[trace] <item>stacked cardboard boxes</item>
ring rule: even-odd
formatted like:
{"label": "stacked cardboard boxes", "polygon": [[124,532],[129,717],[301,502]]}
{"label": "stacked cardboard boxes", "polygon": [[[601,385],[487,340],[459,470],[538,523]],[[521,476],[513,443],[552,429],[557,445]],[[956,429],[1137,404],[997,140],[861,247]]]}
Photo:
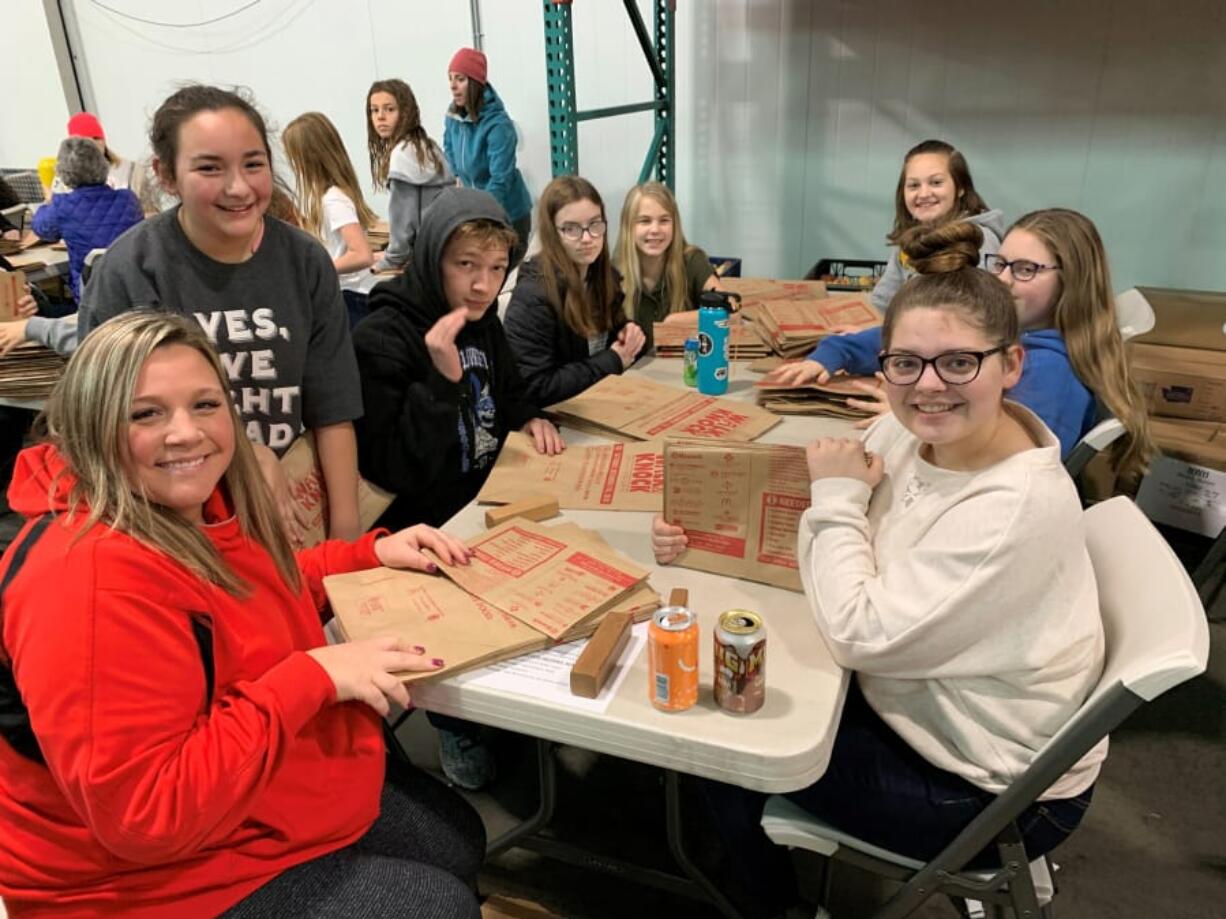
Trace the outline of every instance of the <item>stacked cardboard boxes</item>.
{"label": "stacked cardboard boxes", "polygon": [[1154,310],[1154,328],[1132,340],[1128,347],[1132,374],[1141,386],[1148,403],[1152,433],[1163,455],[1154,461],[1137,494],[1137,502],[1153,520],[1216,538],[1226,522],[1226,293],[1150,288],[1137,288]]}

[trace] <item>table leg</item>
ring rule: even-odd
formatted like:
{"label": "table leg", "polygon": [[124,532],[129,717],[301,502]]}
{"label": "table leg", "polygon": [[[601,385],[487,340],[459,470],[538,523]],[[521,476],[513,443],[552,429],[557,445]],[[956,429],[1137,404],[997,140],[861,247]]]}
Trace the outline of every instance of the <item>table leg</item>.
{"label": "table leg", "polygon": [[556,803],[556,765],[553,754],[554,743],[538,738],[536,742],[538,761],[538,779],[539,799],[538,808],[534,814],[487,843],[487,857],[492,856],[544,828],[552,819]]}
{"label": "table leg", "polygon": [[741,919],[741,914],[736,908],[690,858],[685,846],[681,808],[679,774],[672,770],[665,770],[666,821],[668,844],[673,857],[687,878],[700,889],[707,899],[728,919]]}

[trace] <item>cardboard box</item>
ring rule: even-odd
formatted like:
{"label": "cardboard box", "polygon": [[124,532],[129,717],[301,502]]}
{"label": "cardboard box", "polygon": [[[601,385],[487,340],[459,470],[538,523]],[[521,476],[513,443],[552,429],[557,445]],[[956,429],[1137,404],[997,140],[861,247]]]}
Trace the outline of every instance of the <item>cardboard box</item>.
{"label": "cardboard box", "polygon": [[497,894],[487,898],[481,908],[482,919],[564,919],[560,915],[546,909],[536,902],[507,897]]}
{"label": "cardboard box", "polygon": [[1226,351],[1132,342],[1128,345],[1131,373],[1142,389],[1146,399],[1149,415],[1226,423]]}
{"label": "cardboard box", "polygon": [[1226,425],[1204,422],[1151,419],[1151,432],[1163,455],[1155,458],[1136,495],[1136,503],[1152,520],[1215,538],[1226,524]]}
{"label": "cardboard box", "polygon": [[11,321],[17,318],[17,303],[24,296],[26,286],[24,274],[19,271],[10,272],[0,269],[0,321]]}
{"label": "cardboard box", "polygon": [[1154,313],[1155,324],[1152,330],[1136,337],[1133,341],[1143,344],[1226,351],[1226,293],[1162,288],[1138,287],[1137,291],[1148,301]]}

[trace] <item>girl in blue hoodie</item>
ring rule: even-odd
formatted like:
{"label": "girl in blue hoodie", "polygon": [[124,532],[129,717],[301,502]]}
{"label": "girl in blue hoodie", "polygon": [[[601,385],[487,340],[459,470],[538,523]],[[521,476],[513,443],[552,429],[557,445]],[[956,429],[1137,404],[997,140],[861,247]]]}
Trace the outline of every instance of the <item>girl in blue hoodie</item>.
{"label": "girl in blue hoodie", "polygon": [[[1009,229],[997,253],[985,255],[985,267],[1011,287],[1023,330],[1021,341],[1026,353],[1021,380],[1009,393],[1009,397],[1033,410],[1059,438],[1064,457],[1099,418],[1099,401],[1107,413],[1123,422],[1127,434],[1117,449],[1120,472],[1140,470],[1152,449],[1143,399],[1129,372],[1117,323],[1105,250],[1093,222],[1078,212],[1059,208],[1034,211],[1019,218]],[[864,376],[875,372],[882,342],[879,327],[857,333],[826,338],[806,360],[790,365],[796,383],[824,382],[838,370]],[[871,410],[888,410],[880,401],[862,400],[855,404]]]}
{"label": "girl in blue hoodie", "polygon": [[460,48],[447,66],[452,102],[447,112],[444,134],[444,152],[448,164],[463,186],[487,191],[501,204],[518,236],[519,244],[512,256],[512,264],[517,263],[526,250],[531,222],[532,199],[516,163],[517,136],[514,125],[495,90],[487,81],[487,58],[482,52],[469,48]]}

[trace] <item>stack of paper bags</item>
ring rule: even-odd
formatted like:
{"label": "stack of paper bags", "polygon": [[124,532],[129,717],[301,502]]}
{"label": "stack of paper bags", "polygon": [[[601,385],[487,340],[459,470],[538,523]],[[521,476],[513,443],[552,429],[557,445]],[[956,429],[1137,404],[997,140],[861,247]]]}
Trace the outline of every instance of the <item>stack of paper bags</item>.
{"label": "stack of paper bags", "polygon": [[810,504],[810,483],[804,449],[799,447],[669,438],[665,444],[665,476],[664,519],[686,530],[687,547],[673,563],[686,567],[756,581],[796,591],[802,590],[795,551],[800,517]]}
{"label": "stack of paper bags", "polygon": [[366,230],[366,237],[370,245],[375,249],[385,249],[390,241],[390,234],[388,221],[384,220],[378,220],[373,226]]}
{"label": "stack of paper bags", "polygon": [[722,282],[727,288],[741,294],[742,316],[753,325],[761,338],[773,352],[784,357],[797,357],[806,354],[825,336],[843,331],[853,331],[880,324],[881,317],[866,298],[854,295],[828,296],[824,283],[817,281],[781,281],[769,279],[749,278],[745,279],[727,279]]}
{"label": "stack of paper bags", "polygon": [[17,400],[37,400],[47,398],[62,375],[65,367],[65,359],[53,351],[31,342],[26,342],[17,346],[7,354],[0,357],[0,397]]}
{"label": "stack of paper bags", "polygon": [[532,437],[519,432],[511,432],[477,498],[483,504],[509,504],[529,497],[544,496],[556,498],[560,508],[636,511],[660,511],[662,504],[663,476],[663,443],[658,440],[639,442],[620,442],[587,446],[570,446],[562,453],[551,456],[537,452]]}
{"label": "stack of paper bags", "polygon": [[[697,310],[679,314],[685,321],[674,320],[668,323],[654,323],[653,328],[653,338],[656,355],[662,358],[683,358],[685,341],[697,335]],[[729,318],[729,358],[735,360],[753,360],[765,357],[772,353],[772,349],[763,339],[755,326],[738,313]]]}
{"label": "stack of paper bags", "polygon": [[550,407],[548,411],[561,424],[609,437],[638,440],[646,440],[668,436],[710,437],[749,441],[755,439],[779,422],[777,417],[759,407],[727,399],[700,395],[694,390],[657,383],[637,375],[607,376],[577,396]]}
{"label": "stack of paper bags", "polygon": [[877,382],[873,377],[840,376],[832,377],[827,383],[798,386],[774,385],[761,382],[757,383],[757,403],[774,414],[812,415],[838,418],[859,419],[872,417],[872,413],[848,405],[848,399],[865,399],[869,396],[855,386],[856,381],[863,381],[876,386]]}
{"label": "stack of paper bags", "polygon": [[429,655],[447,662],[441,670],[401,674],[406,681],[440,677],[590,635],[610,610],[629,611],[641,622],[659,607],[660,599],[646,583],[647,571],[610,548],[598,535],[569,522],[547,526],[517,517],[468,541],[475,554],[467,566],[438,563],[445,577],[383,568],[326,577],[324,583],[342,635],[349,640],[394,636],[411,645],[424,645]]}

